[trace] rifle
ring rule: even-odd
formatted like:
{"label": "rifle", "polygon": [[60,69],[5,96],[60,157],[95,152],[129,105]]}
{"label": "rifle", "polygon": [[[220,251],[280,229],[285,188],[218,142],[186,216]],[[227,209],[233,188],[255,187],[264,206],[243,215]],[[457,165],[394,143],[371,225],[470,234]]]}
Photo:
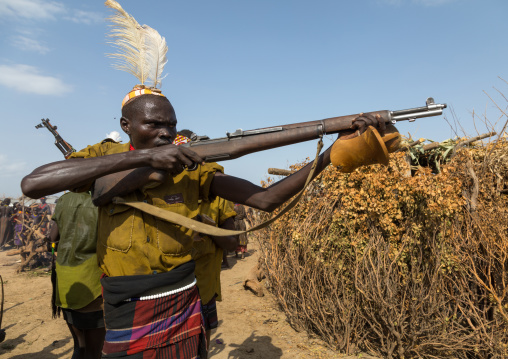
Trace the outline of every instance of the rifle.
{"label": "rifle", "polygon": [[[214,139],[210,139],[206,136],[195,136],[191,142],[182,145],[190,148],[203,158],[205,162],[214,162],[235,159],[247,154],[306,141],[318,138],[326,134],[347,133],[351,128],[353,120],[360,114],[351,115],[331,118],[315,121],[291,124],[245,131],[239,129],[232,133],[226,132],[226,137]],[[383,111],[369,112],[373,115],[379,115],[384,122],[394,124],[399,121],[408,120],[412,122],[417,118],[441,115],[447,104],[435,104],[433,98],[427,98],[426,106],[396,111]]]}
{"label": "rifle", "polygon": [[[215,162],[235,159],[248,154],[319,138],[326,134],[334,134],[339,133],[341,138],[348,137],[353,133],[351,129],[353,122],[360,114],[329,118],[316,121],[297,123],[244,131],[239,129],[232,133],[227,132],[226,137],[213,139],[206,136],[193,136],[192,141],[182,145],[190,148],[207,162]],[[120,196],[131,192],[141,187],[149,181],[162,181],[163,177],[160,172],[150,167],[143,167],[132,170],[123,171],[98,178],[95,182],[92,198],[95,205],[99,206],[107,204],[116,196]],[[367,113],[375,116],[379,115],[382,121],[388,124],[393,124],[405,120],[412,122],[417,118],[421,118],[441,115],[447,104],[436,104],[433,98],[427,98],[426,106],[396,111],[383,110]],[[187,170],[192,170],[196,168],[197,164],[191,168]]]}
{"label": "rifle", "polygon": [[55,144],[58,149],[62,152],[66,160],[71,155],[74,151],[75,153],[75,149],[62,138],[56,130],[57,130],[57,126],[52,126],[49,121],[49,119],[41,119],[41,123],[35,126],[36,130],[40,128],[45,127],[54,135],[55,139]]}

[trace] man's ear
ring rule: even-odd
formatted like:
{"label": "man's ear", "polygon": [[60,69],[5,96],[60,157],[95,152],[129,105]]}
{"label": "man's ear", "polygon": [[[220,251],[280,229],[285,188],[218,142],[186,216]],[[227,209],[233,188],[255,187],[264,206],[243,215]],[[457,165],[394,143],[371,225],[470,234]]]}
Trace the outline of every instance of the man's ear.
{"label": "man's ear", "polygon": [[128,135],[130,135],[130,124],[131,126],[130,120],[125,117],[122,116],[120,119],[120,125],[123,131]]}

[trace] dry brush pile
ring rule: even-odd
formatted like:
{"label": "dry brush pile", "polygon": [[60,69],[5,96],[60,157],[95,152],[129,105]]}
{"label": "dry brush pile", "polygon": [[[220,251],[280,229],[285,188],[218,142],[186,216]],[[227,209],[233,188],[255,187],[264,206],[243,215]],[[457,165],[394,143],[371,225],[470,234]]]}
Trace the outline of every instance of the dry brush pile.
{"label": "dry brush pile", "polygon": [[[258,234],[263,250],[262,258],[271,290],[294,327],[314,333],[342,352],[350,354],[361,351],[388,358],[467,358],[508,357],[508,170],[508,142],[502,138],[496,145],[469,147],[446,153],[446,161],[433,150],[431,162],[428,154],[412,146],[412,162],[406,151],[393,154],[388,167],[378,165],[361,168],[350,174],[342,174],[330,167],[313,182],[297,207],[269,228]],[[426,161],[434,166],[417,166],[415,159]]]}

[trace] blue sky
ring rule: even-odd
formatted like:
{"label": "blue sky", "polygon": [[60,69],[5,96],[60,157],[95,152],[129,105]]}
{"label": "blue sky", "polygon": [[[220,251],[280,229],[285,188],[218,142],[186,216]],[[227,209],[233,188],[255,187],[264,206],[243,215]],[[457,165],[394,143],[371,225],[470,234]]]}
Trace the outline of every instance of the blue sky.
{"label": "blue sky", "polygon": [[[401,133],[441,141],[454,136],[455,130],[463,128],[468,135],[487,131],[481,119],[485,116],[500,129],[505,120],[485,92],[504,109],[507,103],[501,94],[508,94],[507,54],[508,2],[504,0],[361,0],[354,1],[324,0],[262,0],[250,1],[216,0],[143,1],[119,0],[120,4],[141,23],[153,27],[166,37],[169,49],[162,90],[175,107],[180,129],[189,128],[198,134],[219,137],[238,128],[250,129],[378,110],[395,110],[422,106],[429,95],[451,107],[442,117],[422,119],[410,124],[402,123],[398,126]],[[99,1],[0,0],[0,128],[3,135],[0,144],[0,195],[20,196],[20,179],[36,167],[49,162],[63,159],[48,130],[33,128],[43,118],[49,118],[64,138],[76,148],[99,142],[112,130],[119,131],[120,106],[122,98],[137,82],[134,76],[111,68],[112,60],[104,55],[112,50],[106,39],[108,9]],[[314,154],[315,141],[250,155],[234,161],[223,162],[226,172],[257,183],[264,178],[268,167],[284,168]],[[478,114],[475,126],[472,111]]]}

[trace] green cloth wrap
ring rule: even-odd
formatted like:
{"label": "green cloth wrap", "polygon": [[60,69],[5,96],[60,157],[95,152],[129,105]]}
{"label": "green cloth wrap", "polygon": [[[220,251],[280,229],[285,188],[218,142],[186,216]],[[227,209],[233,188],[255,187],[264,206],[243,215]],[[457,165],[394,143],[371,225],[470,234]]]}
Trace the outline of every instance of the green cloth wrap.
{"label": "green cloth wrap", "polygon": [[60,238],[57,251],[56,270],[57,275],[55,304],[59,307],[76,310],[84,307],[101,295],[100,279],[102,272],[98,266],[96,251],[98,210],[93,204],[89,193],[70,193],[64,194],[58,201],[52,218],[58,226]]}

